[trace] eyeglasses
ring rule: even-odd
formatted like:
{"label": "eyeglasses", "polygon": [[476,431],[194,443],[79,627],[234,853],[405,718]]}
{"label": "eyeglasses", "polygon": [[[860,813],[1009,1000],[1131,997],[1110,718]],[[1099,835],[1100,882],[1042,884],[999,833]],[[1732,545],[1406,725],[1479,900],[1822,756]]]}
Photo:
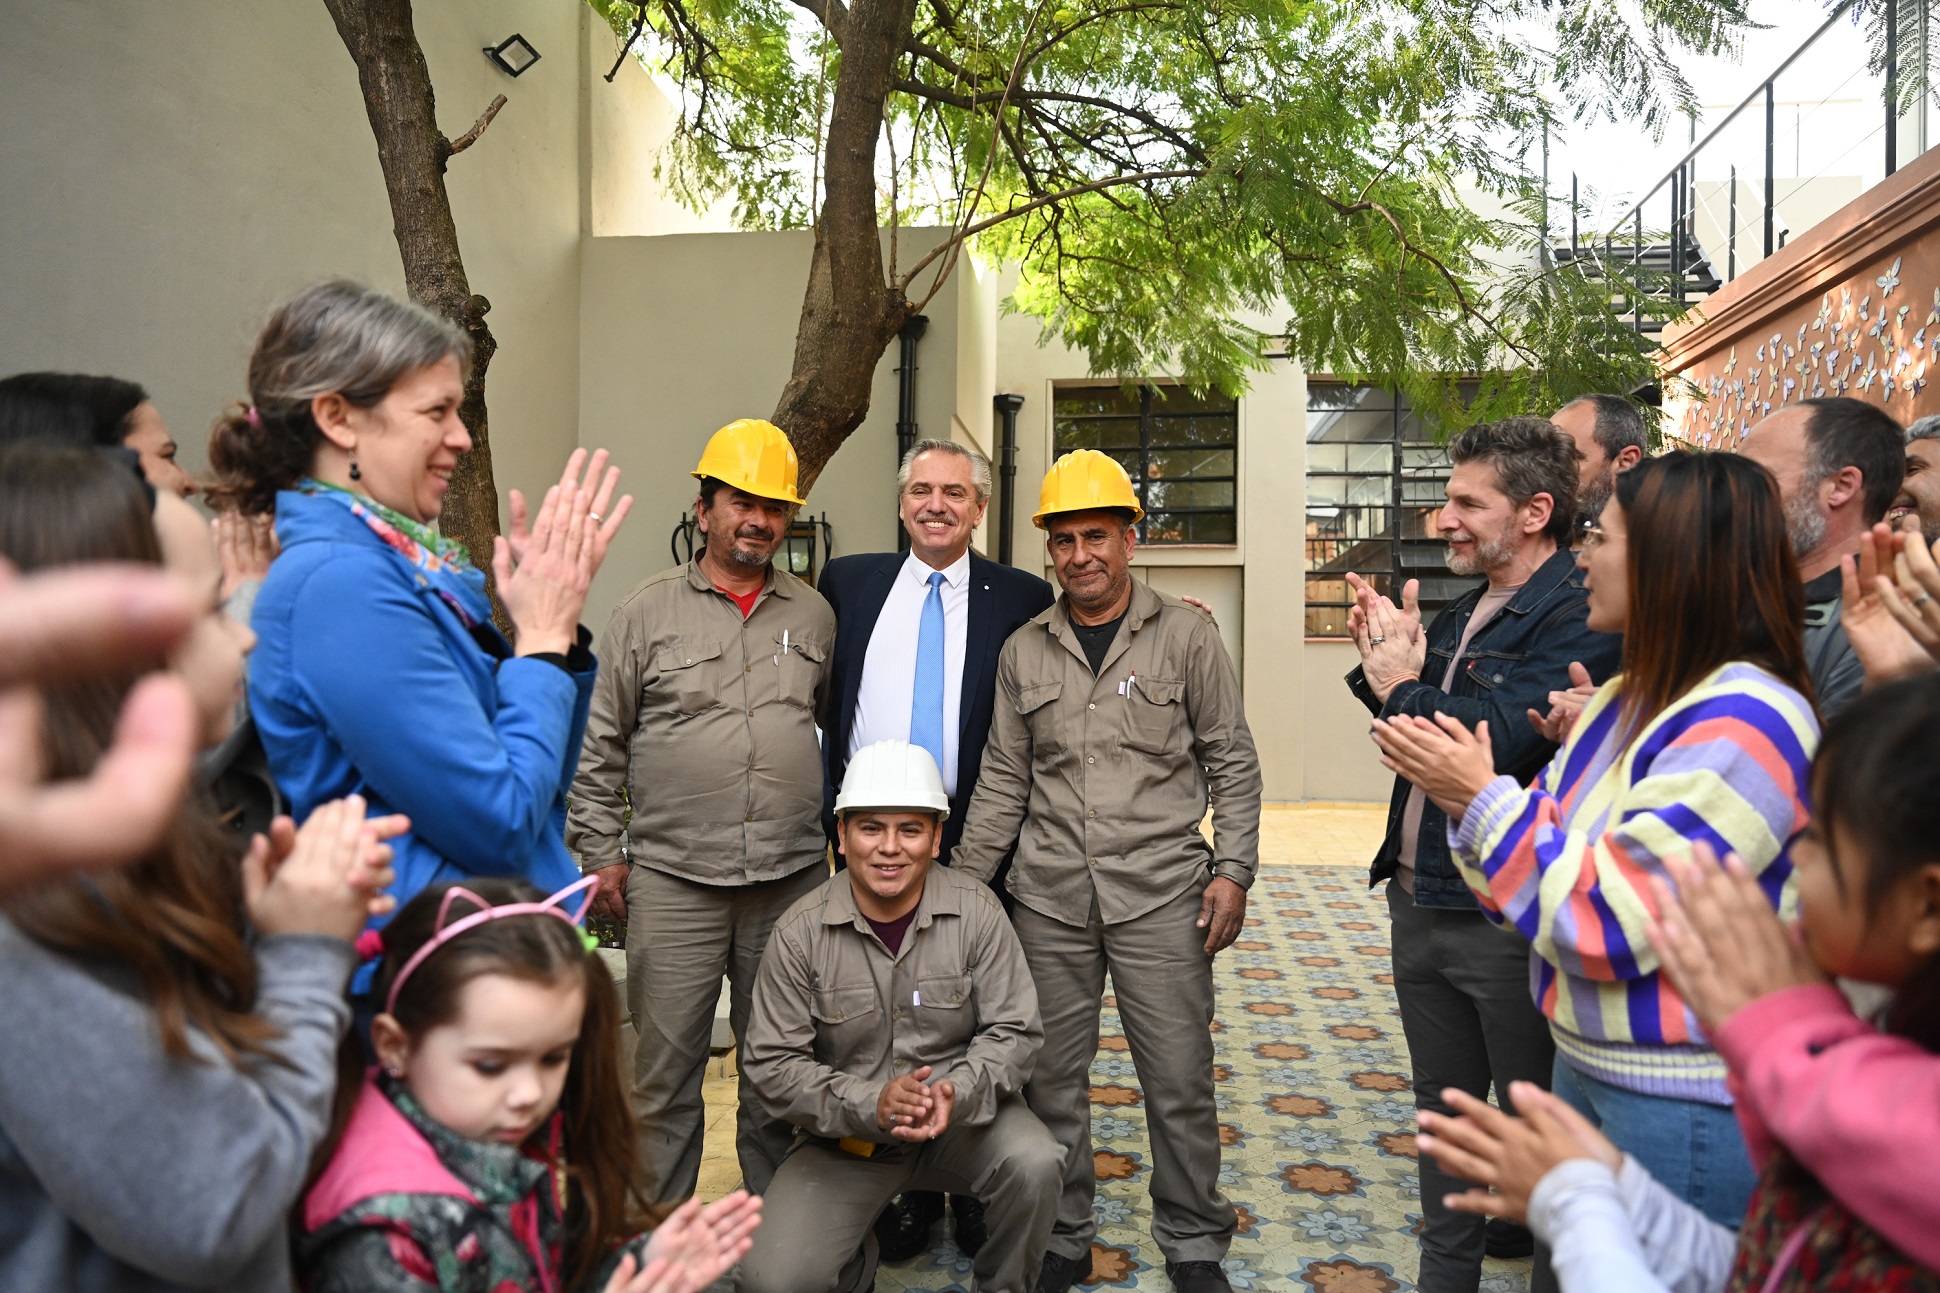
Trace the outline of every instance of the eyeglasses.
{"label": "eyeglasses", "polygon": [[1603,528],[1594,524],[1586,524],[1580,528],[1581,549],[1586,552],[1594,550],[1609,540],[1611,536]]}

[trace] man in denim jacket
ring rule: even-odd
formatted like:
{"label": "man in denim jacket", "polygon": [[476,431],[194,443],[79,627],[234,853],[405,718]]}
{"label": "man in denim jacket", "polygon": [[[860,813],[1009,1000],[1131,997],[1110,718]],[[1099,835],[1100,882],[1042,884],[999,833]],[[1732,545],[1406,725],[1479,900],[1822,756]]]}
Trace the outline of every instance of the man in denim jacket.
{"label": "man in denim jacket", "polygon": [[[1557,750],[1528,715],[1550,713],[1551,694],[1571,687],[1573,662],[1600,683],[1618,667],[1622,638],[1588,630],[1586,600],[1569,550],[1580,454],[1569,437],[1543,418],[1514,417],[1465,430],[1448,445],[1453,468],[1437,523],[1454,574],[1486,576],[1488,582],[1453,601],[1423,630],[1410,580],[1400,608],[1352,575],[1359,602],[1350,618],[1363,663],[1346,678],[1355,695],[1377,716],[1450,714],[1470,728],[1487,721],[1499,772],[1527,782]],[[1384,842],[1372,865],[1371,883],[1388,882],[1396,992],[1410,1053],[1417,1107],[1446,1112],[1440,1093],[1452,1085],[1484,1099],[1492,1082],[1500,1093],[1517,1079],[1548,1086],[1554,1051],[1545,1020],[1530,997],[1528,945],[1517,934],[1487,922],[1449,857],[1446,816],[1411,783],[1396,777]],[[1424,1157],[1419,1164],[1424,1223],[1419,1288],[1425,1293],[1476,1293],[1485,1243],[1482,1218],[1448,1211],[1440,1200],[1465,1184]]]}

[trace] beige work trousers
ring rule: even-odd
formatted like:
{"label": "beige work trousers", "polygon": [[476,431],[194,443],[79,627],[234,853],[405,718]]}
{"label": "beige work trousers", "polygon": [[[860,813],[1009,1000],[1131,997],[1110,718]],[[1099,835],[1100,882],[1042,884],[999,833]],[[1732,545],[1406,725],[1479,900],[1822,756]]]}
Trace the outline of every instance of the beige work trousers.
{"label": "beige work trousers", "polygon": [[761,1224],[739,1269],[738,1293],[859,1293],[873,1286],[878,1254],[872,1224],[892,1197],[906,1190],[923,1189],[969,1195],[985,1202],[989,1237],[973,1262],[976,1293],[1031,1293],[1056,1213],[1063,1152],[1020,1096],[1002,1101],[990,1123],[977,1126],[952,1126],[935,1142],[881,1146],[871,1158],[851,1154],[824,1140],[806,1139],[785,1159],[765,1195]]}
{"label": "beige work trousers", "polygon": [[[747,1027],[756,975],[774,923],[788,908],[828,877],[820,864],[776,880],[736,887],[699,884],[635,864],[628,880],[627,1006],[637,1034],[633,1081],[640,1165],[646,1196],[655,1203],[679,1202],[694,1194],[702,1157],[705,1120],[702,1086],[723,974],[730,983],[730,1021],[737,1047]],[[767,1115],[744,1073],[739,1079],[736,1148],[746,1187],[763,1194],[793,1137],[793,1128]]]}
{"label": "beige work trousers", "polygon": [[1095,899],[1084,926],[1068,925],[1018,903],[1013,920],[1037,989],[1046,1040],[1025,1093],[1031,1107],[1064,1149],[1064,1183],[1049,1251],[1070,1259],[1087,1254],[1096,1229],[1093,1208],[1096,1179],[1091,1131],[1090,1068],[1098,1048],[1100,1007],[1107,971],[1140,1088],[1152,1155],[1153,1236],[1168,1262],[1223,1261],[1236,1227],[1236,1211],[1217,1189],[1221,1150],[1214,1082],[1212,958],[1204,952],[1205,930],[1196,927],[1204,886],[1194,885],[1149,913],[1117,924],[1102,923]]}

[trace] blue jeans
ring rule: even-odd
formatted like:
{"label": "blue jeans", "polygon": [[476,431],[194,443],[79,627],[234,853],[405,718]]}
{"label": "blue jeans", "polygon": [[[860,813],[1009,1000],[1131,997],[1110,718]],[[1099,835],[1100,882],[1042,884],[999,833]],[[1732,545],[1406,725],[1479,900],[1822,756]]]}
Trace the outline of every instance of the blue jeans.
{"label": "blue jeans", "polygon": [[1742,1221],[1756,1177],[1732,1108],[1635,1092],[1606,1083],[1571,1067],[1559,1054],[1554,1065],[1552,1092],[1588,1118],[1620,1149],[1634,1157],[1663,1186],[1719,1224],[1736,1229]]}

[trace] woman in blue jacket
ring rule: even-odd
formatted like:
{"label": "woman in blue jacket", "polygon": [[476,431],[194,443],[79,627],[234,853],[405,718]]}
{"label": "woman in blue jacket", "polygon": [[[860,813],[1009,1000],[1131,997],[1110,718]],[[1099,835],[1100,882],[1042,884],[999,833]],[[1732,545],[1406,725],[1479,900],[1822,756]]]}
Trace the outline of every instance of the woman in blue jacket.
{"label": "woman in blue jacket", "polygon": [[252,402],[217,423],[210,446],[216,506],[274,515],[281,549],[255,601],[253,623],[259,639],[249,675],[249,701],[273,772],[299,821],[318,805],[354,792],[366,796],[372,814],[405,813],[412,831],[394,842],[399,905],[433,882],[470,876],[517,876],[551,892],[579,875],[563,843],[564,794],[574,774],[595,668],[580,617],[588,586],[632,500],[610,504],[619,471],[605,468],[606,454],[576,451],[526,531],[524,499],[512,492],[512,537],[495,539],[492,567],[514,633],[509,640],[495,627],[483,577],[463,547],[433,530],[458,459],[472,444],[458,413],[471,351],[467,334],[421,307],[342,281],[309,287],[273,314],[259,339],[248,370]]}

